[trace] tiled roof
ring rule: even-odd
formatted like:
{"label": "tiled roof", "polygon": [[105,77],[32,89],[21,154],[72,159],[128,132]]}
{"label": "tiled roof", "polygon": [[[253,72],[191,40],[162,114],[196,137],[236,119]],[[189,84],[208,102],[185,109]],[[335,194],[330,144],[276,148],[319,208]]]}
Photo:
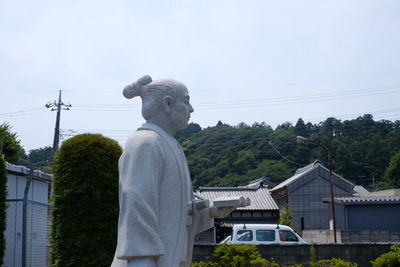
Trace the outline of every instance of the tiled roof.
{"label": "tiled roof", "polygon": [[[323,169],[329,173],[329,169],[322,165],[320,161],[317,160],[312,163],[302,168],[298,169],[295,173],[295,175],[287,179],[273,188],[272,191],[274,191],[289,185],[291,184],[305,175],[318,168],[322,168]],[[332,171],[332,175],[337,177],[347,183],[352,184],[352,183],[337,174],[333,172]]]}
{"label": "tiled roof", "polygon": [[369,194],[369,191],[362,186],[360,185],[355,185],[353,189],[353,196],[358,196],[366,194]]}
{"label": "tiled roof", "polygon": [[400,196],[400,189],[386,189],[388,190],[384,190],[373,192],[369,192],[361,194],[361,196]]}
{"label": "tiled roof", "polygon": [[335,202],[339,201],[345,204],[359,204],[374,203],[378,204],[389,203],[399,203],[400,205],[400,196],[363,196],[359,197],[335,197]]}
{"label": "tiled roof", "polygon": [[250,206],[237,209],[240,210],[277,210],[279,209],[277,205],[270,194],[269,190],[266,188],[258,188],[230,187],[201,187],[193,193],[202,199],[207,199],[212,200],[222,196],[241,196],[250,198],[251,202]]}
{"label": "tiled roof", "polygon": [[276,186],[276,184],[270,181],[264,176],[260,178],[255,180],[250,181],[248,185],[244,186],[240,186],[238,187],[255,188],[263,187],[272,188]]}

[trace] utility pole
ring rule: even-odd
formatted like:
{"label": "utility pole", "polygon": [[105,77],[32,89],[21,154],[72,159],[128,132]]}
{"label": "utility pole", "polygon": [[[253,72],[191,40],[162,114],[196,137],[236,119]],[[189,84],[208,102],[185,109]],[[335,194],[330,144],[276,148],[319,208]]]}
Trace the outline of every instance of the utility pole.
{"label": "utility pole", "polygon": [[60,89],[59,93],[59,97],[58,102],[54,101],[53,103],[50,102],[45,105],[46,108],[51,108],[51,111],[57,111],[56,121],[55,128],[53,143],[53,149],[52,158],[54,159],[55,154],[59,147],[60,127],[60,120],[61,110],[69,110],[69,108],[73,106],[70,104],[67,105],[62,102],[62,92]]}

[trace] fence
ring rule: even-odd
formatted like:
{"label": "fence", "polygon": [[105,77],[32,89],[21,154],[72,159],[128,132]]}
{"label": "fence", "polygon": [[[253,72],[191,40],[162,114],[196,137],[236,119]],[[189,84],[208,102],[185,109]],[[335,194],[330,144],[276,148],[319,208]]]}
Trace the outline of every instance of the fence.
{"label": "fence", "polygon": [[50,206],[48,203],[48,196],[46,188],[49,188],[50,180],[39,179],[35,179],[32,171],[29,176],[24,175],[12,174],[8,174],[9,197],[13,196],[17,198],[10,198],[6,200],[7,208],[6,230],[4,234],[6,242],[6,248],[4,258],[4,266],[9,267],[43,267],[48,266],[48,234],[49,230]]}

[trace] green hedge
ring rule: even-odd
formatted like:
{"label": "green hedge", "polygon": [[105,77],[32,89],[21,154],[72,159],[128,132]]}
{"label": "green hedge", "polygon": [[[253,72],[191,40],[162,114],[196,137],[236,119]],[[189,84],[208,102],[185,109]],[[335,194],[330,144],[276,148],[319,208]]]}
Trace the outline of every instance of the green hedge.
{"label": "green hedge", "polygon": [[123,151],[117,142],[98,134],[81,134],[65,141],[57,153],[53,166],[54,174],[53,180],[52,215],[52,225],[50,237],[51,247],[51,266],[110,266],[115,251],[117,232],[118,210],[118,159]]}
{"label": "green hedge", "polygon": [[216,247],[212,257],[215,261],[194,263],[190,267],[251,267],[279,267],[279,265],[273,261],[270,262],[262,258],[260,253],[257,249],[255,245],[243,245],[227,244],[223,244]]}
{"label": "green hedge", "polygon": [[396,267],[400,266],[400,246],[397,244],[391,246],[391,251],[387,253],[385,253],[379,256],[375,261],[371,261],[372,266],[375,267]]}
{"label": "green hedge", "polygon": [[[302,267],[302,264],[286,265],[280,265],[273,260],[269,261],[263,258],[257,249],[256,245],[243,245],[227,244],[223,244],[216,247],[210,261],[208,262],[203,262],[193,263],[190,267]],[[332,258],[332,259],[316,261],[312,259],[311,265],[305,265],[312,267],[357,267],[357,263],[348,262],[341,259]],[[396,264],[391,266],[397,266]]]}
{"label": "green hedge", "polygon": [[0,155],[0,265],[4,264],[3,263],[3,259],[5,250],[5,241],[4,232],[6,229],[6,209],[7,209],[6,205],[7,189],[7,173],[5,164],[5,160],[3,158],[1,154]]}

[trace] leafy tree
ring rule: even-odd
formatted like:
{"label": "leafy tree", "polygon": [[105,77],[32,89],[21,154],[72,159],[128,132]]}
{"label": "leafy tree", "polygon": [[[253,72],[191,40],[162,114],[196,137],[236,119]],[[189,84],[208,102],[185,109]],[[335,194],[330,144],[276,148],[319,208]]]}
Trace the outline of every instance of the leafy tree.
{"label": "leafy tree", "polygon": [[280,219],[279,223],[283,225],[286,225],[292,228],[293,228],[292,217],[288,204],[284,204],[280,210]]}
{"label": "leafy tree", "polygon": [[298,135],[308,137],[310,133],[307,132],[306,126],[302,118],[299,118],[297,122],[294,127],[294,133],[297,137]]}
{"label": "leafy tree", "polygon": [[202,130],[199,124],[191,122],[186,129],[178,130],[175,134],[175,138],[180,142],[182,142],[186,140],[192,136],[193,135],[201,131]]}
{"label": "leafy tree", "polygon": [[5,163],[5,161],[0,152],[0,266],[2,266],[6,243],[4,233],[6,229],[6,212],[7,208],[6,204],[7,188],[7,173]]}
{"label": "leafy tree", "polygon": [[391,246],[391,251],[387,253],[385,253],[379,256],[375,261],[371,261],[372,266],[375,267],[384,267],[391,266],[395,267],[396,266],[400,266],[400,246],[397,244],[395,244]]}
{"label": "leafy tree", "polygon": [[329,137],[332,138],[337,135],[340,134],[342,128],[342,124],[341,121],[336,119],[337,118],[330,117],[325,121],[321,123],[320,128],[320,133]]}
{"label": "leafy tree", "polygon": [[51,243],[51,266],[109,266],[112,261],[115,250],[117,231],[118,209],[118,160],[121,154],[121,148],[116,141],[104,137],[98,134],[82,134],[65,141],[57,153],[54,164],[53,190],[54,190],[52,215],[53,219],[50,237]]}
{"label": "leafy tree", "polygon": [[386,169],[384,178],[385,184],[385,188],[400,188],[400,151],[399,151],[391,158],[390,163],[387,169]]}
{"label": "leafy tree", "polygon": [[239,152],[236,160],[234,164],[236,174],[243,174],[247,172],[249,170],[256,167],[256,163],[255,158],[251,151],[247,150],[243,150]]}
{"label": "leafy tree", "polygon": [[288,122],[285,122],[277,126],[276,130],[282,129],[284,130],[288,130],[293,129],[293,127],[292,123]]}
{"label": "leafy tree", "polygon": [[292,176],[295,170],[294,168],[289,166],[281,161],[273,160],[264,160],[259,163],[255,169],[250,169],[246,174],[246,175],[250,181],[264,176],[268,178],[268,180],[272,182],[277,184],[283,181]]}
{"label": "leafy tree", "polygon": [[[265,123],[254,123],[250,126],[242,124],[237,126],[232,126],[219,122],[216,126],[203,129],[199,126],[196,126],[197,131],[186,138],[179,139],[188,161],[192,178],[198,186],[228,186],[245,185],[248,181],[264,176],[275,182],[279,182],[293,175],[297,167],[292,161],[307,165],[317,159],[321,160],[327,167],[327,155],[326,151],[311,143],[303,144],[296,144],[296,136],[305,128],[310,138],[328,147],[332,151],[333,170],[352,182],[366,186],[371,185],[374,178],[376,185],[382,184],[385,171],[394,152],[400,150],[400,121],[391,122],[386,120],[374,121],[371,115],[367,114],[354,119],[342,121],[332,117],[315,124],[299,119],[294,127],[289,123],[283,123],[274,130]],[[283,161],[281,172],[268,164],[276,165],[269,161]],[[285,161],[282,155],[291,161]],[[279,152],[270,145],[272,144]]]}
{"label": "leafy tree", "polygon": [[51,172],[52,156],[52,147],[48,146],[37,149],[34,149],[30,150],[28,155],[27,155],[23,152],[20,156],[20,160],[18,162],[18,164],[27,166],[31,166],[38,169],[41,169],[42,171]]}
{"label": "leafy tree", "polygon": [[20,144],[20,140],[18,140],[18,138],[17,134],[12,132],[11,130],[11,126],[6,122],[5,122],[0,125],[0,146],[5,157],[5,160],[11,163],[16,164],[18,161],[20,153],[24,151],[21,145]]}

